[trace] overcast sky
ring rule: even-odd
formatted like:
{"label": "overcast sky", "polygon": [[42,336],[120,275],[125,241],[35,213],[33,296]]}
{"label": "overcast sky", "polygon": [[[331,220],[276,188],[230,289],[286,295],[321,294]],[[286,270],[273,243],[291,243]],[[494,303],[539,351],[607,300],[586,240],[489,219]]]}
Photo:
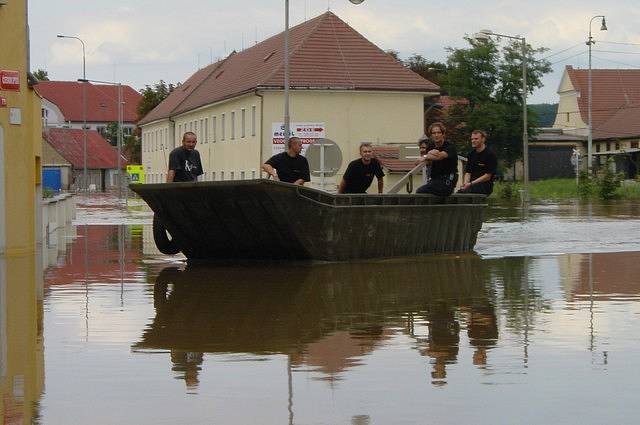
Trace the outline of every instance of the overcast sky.
{"label": "overcast sky", "polygon": [[[235,50],[241,50],[282,31],[284,27],[284,0],[91,0],[29,0],[29,17],[31,44],[31,69],[47,69],[51,80],[74,80],[82,76],[81,44],[77,41],[56,38],[56,34],[76,35],[86,41],[86,78],[123,82],[139,90],[162,79],[168,82],[183,81],[199,68]],[[465,47],[463,37],[484,29],[511,35],[523,35],[532,46],[550,48],[546,55],[553,64],[554,72],[545,79],[545,87],[535,92],[529,103],[557,102],[556,90],[565,65],[588,68],[587,40],[591,16],[606,15],[608,31],[600,31],[600,19],[594,20],[591,31],[598,42],[593,48],[592,68],[640,68],[640,0],[595,1],[589,0],[485,1],[433,0],[366,0],[356,7],[347,0],[290,0],[291,26],[300,23],[330,9],[380,48],[398,50],[403,59],[417,52],[429,60],[446,61],[446,47]]]}

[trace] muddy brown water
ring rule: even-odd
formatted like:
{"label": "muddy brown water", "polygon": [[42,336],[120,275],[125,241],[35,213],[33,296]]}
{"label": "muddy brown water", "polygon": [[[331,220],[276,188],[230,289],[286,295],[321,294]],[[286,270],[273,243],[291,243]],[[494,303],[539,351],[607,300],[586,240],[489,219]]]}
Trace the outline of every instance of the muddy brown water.
{"label": "muddy brown water", "polygon": [[186,264],[181,258],[158,255],[150,239],[150,214],[142,209],[125,210],[108,198],[95,197],[81,202],[76,226],[56,264],[45,271],[43,281],[38,283],[36,259],[2,259],[0,366],[5,423],[76,424],[464,424],[572,424],[637,424],[640,362],[640,286],[639,205],[629,201],[606,205],[538,204],[526,209],[495,205],[489,210],[475,253],[343,263],[248,263]]}

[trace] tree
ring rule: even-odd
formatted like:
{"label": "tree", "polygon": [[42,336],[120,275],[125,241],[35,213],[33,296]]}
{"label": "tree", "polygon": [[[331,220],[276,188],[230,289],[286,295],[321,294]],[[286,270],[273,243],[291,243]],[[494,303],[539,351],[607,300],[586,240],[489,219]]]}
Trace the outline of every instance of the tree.
{"label": "tree", "polygon": [[40,81],[49,81],[48,73],[46,70],[40,69],[35,70],[37,71],[32,72],[33,76],[37,78]]}
{"label": "tree", "polygon": [[141,140],[138,134],[130,134],[132,135],[125,136],[123,140],[122,153],[126,157],[129,164],[142,164],[141,151]]}
{"label": "tree", "polygon": [[[490,134],[489,139],[492,149],[509,166],[522,155],[522,45],[520,41],[512,41],[500,50],[494,41],[481,42],[465,37],[470,47],[457,49],[449,48],[448,71],[444,87],[451,96],[467,99],[468,105],[456,105],[450,109],[448,128],[454,128],[454,142],[468,151],[468,139],[472,129],[484,129]],[[550,63],[544,59],[540,60],[535,58],[547,48],[533,48],[527,44],[525,50],[527,65],[527,90],[529,94],[542,85],[542,77],[551,71]],[[534,114],[528,113],[528,134],[534,134],[537,123]]]}
{"label": "tree", "polygon": [[415,53],[410,57],[402,62],[404,65],[427,80],[431,81],[440,86],[445,82],[447,74],[447,65],[439,62],[426,60],[424,57],[416,53]]}
{"label": "tree", "polygon": [[141,91],[142,98],[137,108],[138,118],[141,119],[162,102],[176,87],[180,86],[180,83],[175,84],[171,83],[167,84],[162,80],[152,86],[147,85]]}

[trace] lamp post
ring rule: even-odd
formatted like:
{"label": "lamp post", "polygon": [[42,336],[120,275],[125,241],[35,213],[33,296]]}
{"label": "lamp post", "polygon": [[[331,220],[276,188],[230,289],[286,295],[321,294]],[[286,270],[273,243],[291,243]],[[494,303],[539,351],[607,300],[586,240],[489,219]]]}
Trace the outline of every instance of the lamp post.
{"label": "lamp post", "polygon": [[[87,106],[86,82],[83,85],[83,127],[82,125],[83,133],[83,184],[85,192],[88,188],[87,165],[87,130],[86,132]],[[80,38],[76,36],[71,36],[59,34],[56,36],[59,38],[65,38],[78,40],[82,45],[83,73],[83,80],[86,81],[86,63],[85,45],[84,41]]]}
{"label": "lamp post", "polygon": [[474,36],[478,40],[487,40],[492,36],[503,37],[517,40],[521,42],[522,66],[522,107],[523,129],[522,135],[523,153],[523,201],[528,201],[529,171],[528,138],[528,125],[527,102],[527,95],[528,91],[527,86],[527,67],[526,42],[525,37],[514,36],[496,33],[490,30],[482,30]]}
{"label": "lamp post", "polygon": [[116,180],[118,189],[118,198],[120,199],[122,196],[121,171],[122,144],[123,140],[122,130],[123,124],[123,103],[122,85],[120,82],[116,82],[88,79],[79,79],[78,81],[86,83],[89,82],[113,85],[117,86],[117,158]]}
{"label": "lamp post", "polygon": [[[285,151],[286,151],[291,132],[290,127],[289,100],[289,21],[289,0],[285,0],[285,20],[284,43],[284,135]],[[365,0],[348,0],[353,4],[357,5],[363,3]]]}
{"label": "lamp post", "polygon": [[602,18],[602,21],[600,31],[607,31],[606,23],[604,15],[597,15],[592,17],[589,23],[589,35],[586,43],[588,46],[588,130],[587,153],[587,162],[588,174],[591,175],[592,169],[592,53],[592,46],[595,42],[592,37],[591,25],[594,19]]}

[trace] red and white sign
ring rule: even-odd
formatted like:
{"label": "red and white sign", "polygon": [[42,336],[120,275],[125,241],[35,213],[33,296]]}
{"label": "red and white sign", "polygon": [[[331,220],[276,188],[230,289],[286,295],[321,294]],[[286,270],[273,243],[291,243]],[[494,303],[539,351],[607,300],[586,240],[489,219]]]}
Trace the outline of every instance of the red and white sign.
{"label": "red and white sign", "polygon": [[[301,153],[304,156],[306,152],[306,148],[316,140],[321,138],[325,138],[325,123],[311,122],[291,122],[290,127],[291,137],[296,137],[300,138],[303,144],[303,149]],[[284,122],[272,122],[272,153],[275,154],[285,151],[284,140]]]}
{"label": "red and white sign", "polygon": [[0,96],[0,107],[6,107],[7,105],[7,101],[5,97]]}
{"label": "red and white sign", "polygon": [[0,89],[3,90],[20,91],[20,75],[19,71],[5,70],[0,70]]}

